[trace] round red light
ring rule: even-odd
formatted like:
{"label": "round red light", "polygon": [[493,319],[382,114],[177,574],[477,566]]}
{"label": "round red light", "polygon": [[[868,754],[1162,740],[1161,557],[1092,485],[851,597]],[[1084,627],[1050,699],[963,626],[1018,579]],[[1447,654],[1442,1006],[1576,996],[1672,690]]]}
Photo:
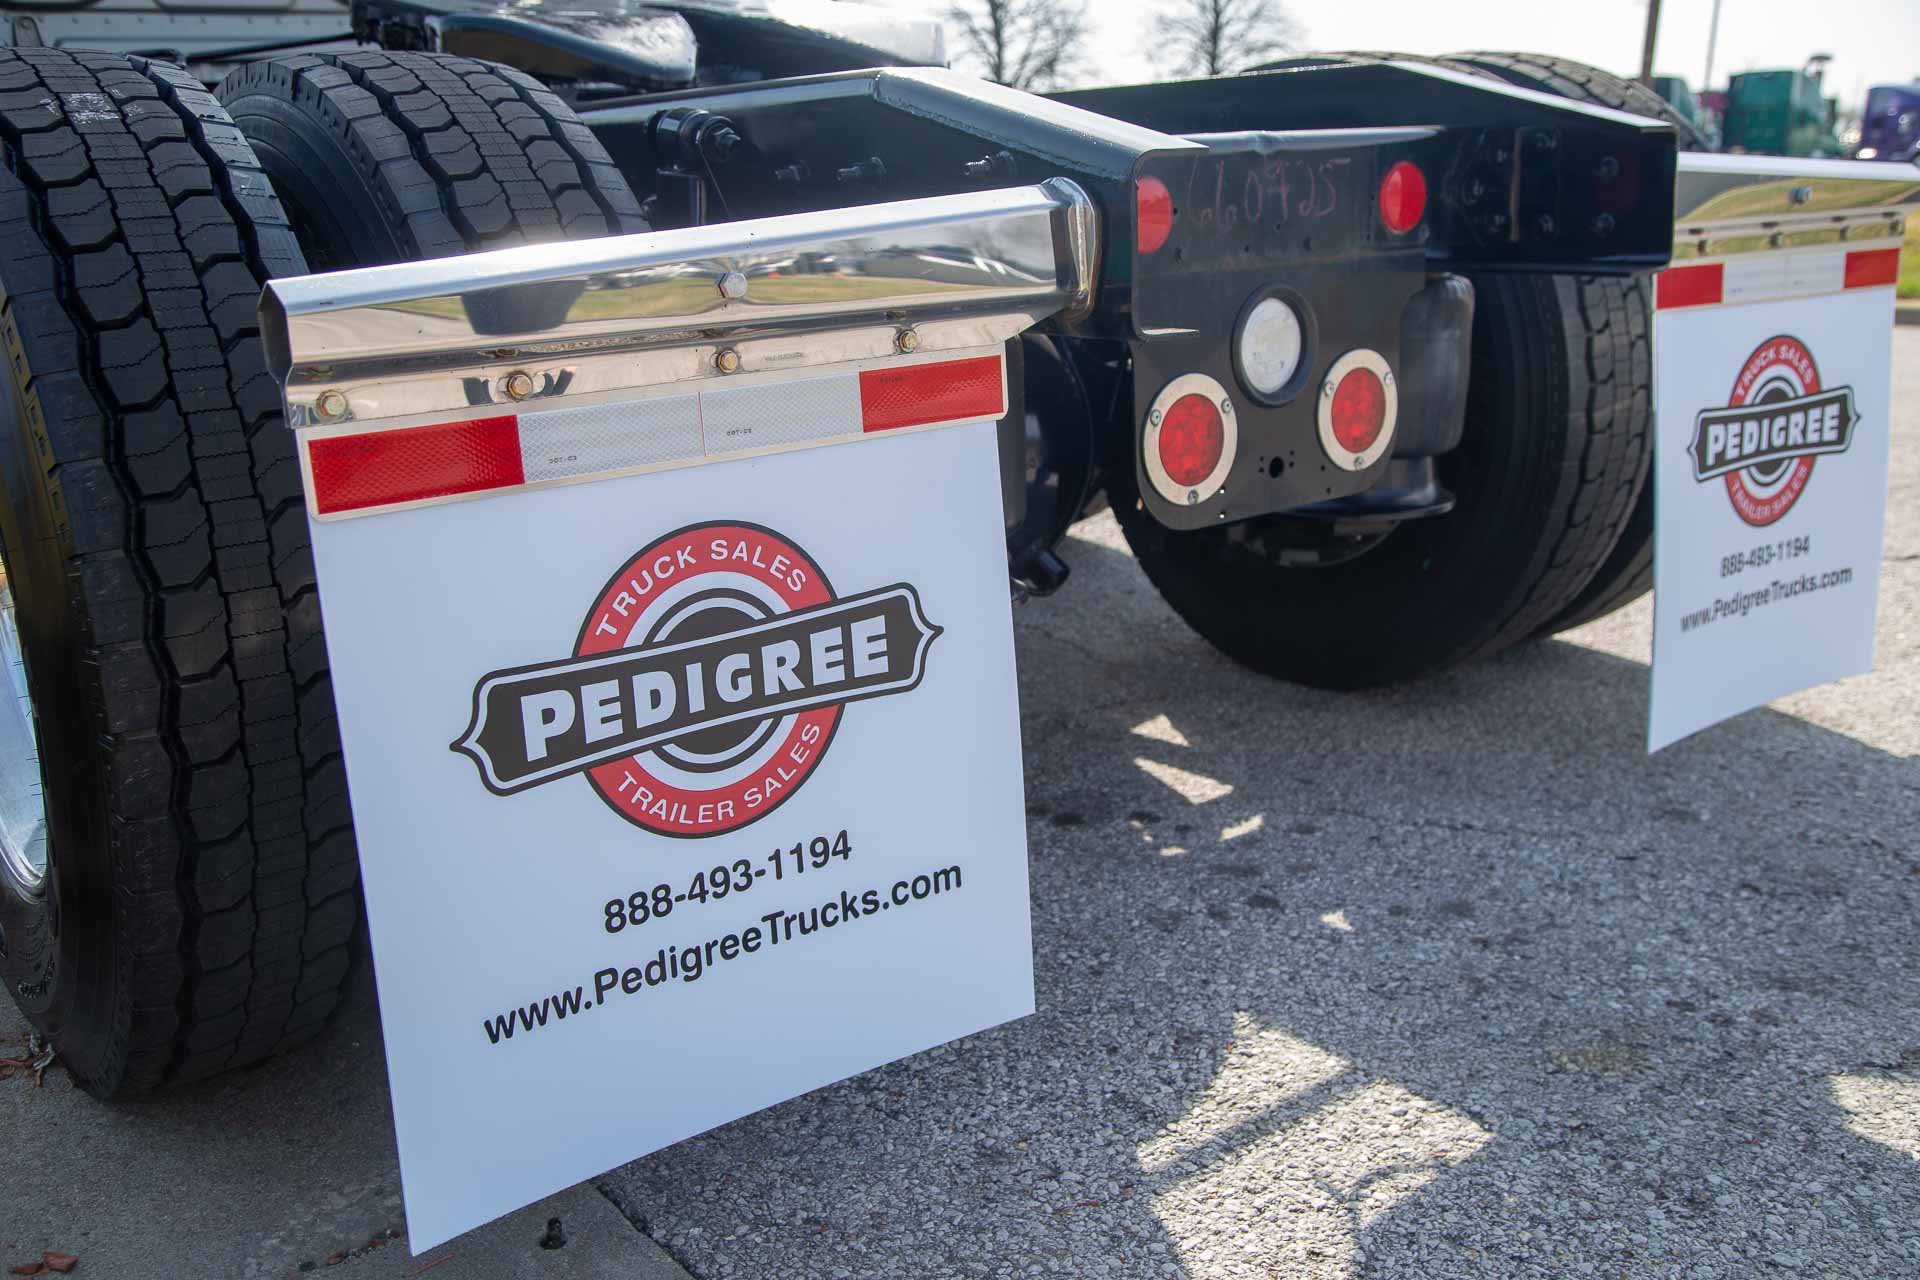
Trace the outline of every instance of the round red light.
{"label": "round red light", "polygon": [[1396,234],[1403,234],[1415,228],[1423,218],[1428,196],[1426,180],[1422,171],[1412,162],[1404,160],[1393,164],[1383,179],[1379,191],[1379,208],[1382,219],[1389,230]]}
{"label": "round red light", "polygon": [[1136,198],[1137,214],[1136,241],[1139,254],[1149,255],[1159,250],[1166,242],[1172,231],[1174,212],[1171,194],[1164,182],[1153,176],[1143,176],[1136,181]]}
{"label": "round red light", "polygon": [[1330,413],[1332,433],[1341,447],[1354,454],[1364,454],[1378,439],[1385,423],[1386,401],[1383,385],[1378,375],[1370,369],[1362,367],[1349,370],[1335,387]]}
{"label": "round red light", "polygon": [[1213,472],[1220,461],[1225,445],[1225,429],[1220,410],[1208,397],[1197,394],[1187,394],[1179,398],[1166,412],[1160,425],[1158,448],[1162,468],[1174,483],[1191,488],[1200,486]]}

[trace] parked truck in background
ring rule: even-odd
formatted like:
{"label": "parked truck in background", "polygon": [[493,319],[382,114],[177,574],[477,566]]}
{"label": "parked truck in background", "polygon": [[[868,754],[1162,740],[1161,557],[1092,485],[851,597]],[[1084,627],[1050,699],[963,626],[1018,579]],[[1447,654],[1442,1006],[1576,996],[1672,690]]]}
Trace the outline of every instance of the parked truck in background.
{"label": "parked truck in background", "polygon": [[1856,159],[1913,163],[1920,159],[1920,82],[1903,85],[1878,85],[1869,89],[1862,117],[1860,141],[1853,154]]}
{"label": "parked truck in background", "polygon": [[1721,135],[1721,149],[1734,152],[1807,157],[1837,157],[1846,153],[1836,132],[1836,102],[1825,95],[1821,59],[1816,59],[1800,70],[1772,70],[1738,73],[1729,77]]}

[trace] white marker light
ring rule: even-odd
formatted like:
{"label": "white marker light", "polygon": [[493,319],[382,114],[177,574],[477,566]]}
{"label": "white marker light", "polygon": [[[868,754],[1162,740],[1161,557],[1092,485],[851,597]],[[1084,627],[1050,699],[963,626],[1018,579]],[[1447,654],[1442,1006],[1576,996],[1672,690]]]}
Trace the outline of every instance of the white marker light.
{"label": "white marker light", "polygon": [[1277,297],[1268,297],[1257,303],[1245,316],[1236,340],[1236,350],[1241,374],[1254,394],[1269,398],[1277,396],[1293,377],[1299,366],[1304,346],[1303,330],[1299,316],[1291,305]]}

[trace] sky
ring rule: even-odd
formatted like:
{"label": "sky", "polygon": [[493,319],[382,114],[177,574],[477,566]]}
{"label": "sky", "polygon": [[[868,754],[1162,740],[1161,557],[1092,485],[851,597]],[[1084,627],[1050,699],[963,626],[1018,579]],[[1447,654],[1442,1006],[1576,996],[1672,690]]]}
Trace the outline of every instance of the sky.
{"label": "sky", "polygon": [[[1646,12],[1645,0],[1286,0],[1286,8],[1305,29],[1305,49],[1386,49],[1427,54],[1476,49],[1543,52],[1577,59],[1629,76],[1637,74]],[[1826,92],[1839,95],[1843,107],[1858,108],[1870,84],[1908,82],[1920,77],[1920,0],[1722,0],[1713,82],[1722,87],[1727,73],[1755,69],[1799,67],[1811,53],[1832,53]],[[1082,81],[1092,84],[1154,79],[1148,35],[1153,11],[1178,0],[1088,0],[1096,34]],[[1663,0],[1655,71],[1680,75],[1698,90],[1703,77],[1713,0]]]}

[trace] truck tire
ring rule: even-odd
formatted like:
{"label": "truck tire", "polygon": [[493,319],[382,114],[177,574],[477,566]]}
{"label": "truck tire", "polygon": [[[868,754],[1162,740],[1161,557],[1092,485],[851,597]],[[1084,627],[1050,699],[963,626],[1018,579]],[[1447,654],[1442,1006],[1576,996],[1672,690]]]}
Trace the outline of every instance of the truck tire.
{"label": "truck tire", "polygon": [[[1657,94],[1641,84],[1577,62],[1533,54],[1474,52],[1451,55],[1448,61],[1521,87],[1665,120],[1676,129],[1681,150],[1702,151],[1710,149],[1698,129]],[[1649,478],[1642,482],[1634,507],[1612,551],[1580,594],[1561,612],[1539,629],[1542,636],[1568,630],[1611,613],[1651,590],[1653,582],[1654,487]],[[1640,302],[1650,306],[1651,298],[1643,288]]]}
{"label": "truck tire", "polygon": [[[1308,65],[1349,58],[1389,58],[1424,63],[1504,81],[1520,87],[1664,120],[1675,128],[1681,150],[1710,150],[1700,132],[1665,100],[1641,84],[1572,60],[1522,53],[1474,52],[1435,57],[1390,53],[1348,53],[1299,56],[1272,64],[1277,67]],[[1549,635],[1585,624],[1628,604],[1652,588],[1654,489],[1650,479],[1652,432],[1648,425],[1648,465],[1637,484],[1634,505],[1611,552],[1594,573],[1593,578],[1562,611],[1542,625],[1537,634]],[[1640,380],[1648,393],[1643,414],[1651,415],[1650,313],[1639,318],[1646,335],[1640,342],[1649,347]],[[1625,285],[1595,281],[1604,290],[1621,289],[1623,303],[1635,302]],[[1649,291],[1641,286],[1636,299],[1643,311],[1652,304]]]}
{"label": "truck tire", "polygon": [[[417,260],[529,243],[647,230],[639,203],[596,137],[560,99],[519,71],[467,58],[429,53],[361,51],[341,54],[312,54],[250,64],[231,73],[216,90],[279,192],[314,271]],[[516,290],[516,317],[473,315],[482,332],[549,327],[563,316],[571,296],[530,298]]]}
{"label": "truck tire", "polygon": [[[1536,632],[1575,598],[1607,557],[1626,522],[1646,467],[1648,415],[1644,404],[1647,346],[1641,281],[1498,274],[1478,277],[1466,430],[1461,446],[1436,460],[1440,480],[1459,500],[1450,513],[1409,521],[1351,560],[1308,567],[1289,562],[1280,552],[1298,537],[1299,522],[1279,515],[1191,533],[1168,530],[1138,506],[1135,493],[1116,494],[1115,510],[1141,566],[1175,610],[1206,639],[1250,668],[1300,683],[1333,688],[1365,687],[1414,679],[1499,650]],[[1114,469],[1119,484],[1131,484],[1132,467]]]}
{"label": "truck tire", "polygon": [[1662,120],[1674,126],[1681,150],[1702,151],[1710,149],[1700,131],[1658,94],[1646,86],[1577,61],[1530,53],[1476,51],[1446,55],[1441,64],[1469,69],[1527,89]]}
{"label": "truck tire", "polygon": [[[183,69],[132,57],[31,48],[0,49],[0,285],[0,318],[11,377],[0,391],[0,548],[10,600],[23,710],[0,764],[13,832],[40,827],[45,844],[16,843],[0,862],[0,976],[33,1027],[82,1086],[103,1097],[252,1063],[314,1034],[334,1009],[350,966],[357,924],[357,871],[294,450],[256,328],[261,281],[305,270],[297,243],[251,152],[213,98]],[[37,774],[43,805],[23,807]]]}

